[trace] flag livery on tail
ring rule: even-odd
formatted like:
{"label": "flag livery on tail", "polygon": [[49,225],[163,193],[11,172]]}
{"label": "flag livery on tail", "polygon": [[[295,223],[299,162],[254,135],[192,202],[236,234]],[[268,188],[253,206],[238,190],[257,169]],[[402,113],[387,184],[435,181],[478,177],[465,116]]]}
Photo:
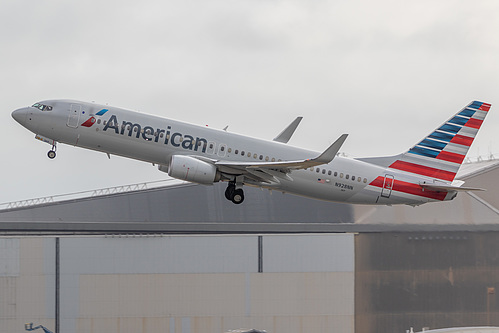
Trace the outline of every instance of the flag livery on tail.
{"label": "flag livery on tail", "polygon": [[390,165],[390,168],[433,178],[447,182],[452,182],[490,108],[490,104],[474,101],[467,106],[404,154],[396,161]]}

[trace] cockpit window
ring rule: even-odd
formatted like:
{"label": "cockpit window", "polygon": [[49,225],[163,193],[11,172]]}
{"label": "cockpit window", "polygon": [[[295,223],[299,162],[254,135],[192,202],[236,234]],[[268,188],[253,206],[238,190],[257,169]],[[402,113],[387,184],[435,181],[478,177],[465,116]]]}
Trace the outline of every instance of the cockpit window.
{"label": "cockpit window", "polygon": [[42,111],[50,111],[52,110],[52,106],[45,105],[40,103],[36,103],[31,106],[34,107]]}

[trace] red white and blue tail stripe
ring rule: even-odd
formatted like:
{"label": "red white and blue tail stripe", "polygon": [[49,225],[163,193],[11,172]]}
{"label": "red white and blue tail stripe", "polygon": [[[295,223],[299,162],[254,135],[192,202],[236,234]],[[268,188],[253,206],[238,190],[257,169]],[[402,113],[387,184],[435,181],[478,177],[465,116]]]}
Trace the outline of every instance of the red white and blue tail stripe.
{"label": "red white and blue tail stripe", "polygon": [[446,182],[452,182],[485,118],[491,106],[490,104],[474,101],[460,111],[429,135],[405,153],[399,156],[399,158],[389,166],[389,168],[428,177]]}

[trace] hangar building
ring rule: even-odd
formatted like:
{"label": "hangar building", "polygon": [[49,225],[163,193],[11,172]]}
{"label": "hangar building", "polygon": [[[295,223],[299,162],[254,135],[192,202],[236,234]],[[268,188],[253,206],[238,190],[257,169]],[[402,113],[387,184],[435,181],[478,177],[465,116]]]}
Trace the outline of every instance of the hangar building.
{"label": "hangar building", "polygon": [[413,326],[415,330],[471,326],[499,326],[499,308],[496,300],[499,286],[499,163],[493,160],[465,165],[460,175],[469,186],[487,188],[486,192],[462,193],[453,201],[416,207],[397,206],[391,207],[357,206],[324,202],[247,187],[245,204],[235,206],[224,198],[224,184],[202,186],[175,182],[100,190],[89,196],[44,198],[5,204],[0,212],[0,323],[3,332],[20,332],[27,322],[44,325],[55,332],[159,332],[178,333],[223,332],[243,328],[265,329],[268,333],[293,332],[404,332]]}

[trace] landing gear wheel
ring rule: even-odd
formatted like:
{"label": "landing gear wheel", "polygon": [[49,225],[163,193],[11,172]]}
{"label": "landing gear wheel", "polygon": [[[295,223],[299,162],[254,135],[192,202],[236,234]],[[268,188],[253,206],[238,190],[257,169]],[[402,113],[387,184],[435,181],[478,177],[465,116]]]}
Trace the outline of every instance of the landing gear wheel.
{"label": "landing gear wheel", "polygon": [[225,191],[225,196],[227,200],[232,201],[232,199],[235,189],[235,185],[230,183]]}
{"label": "landing gear wheel", "polygon": [[242,189],[235,189],[233,192],[231,200],[234,204],[241,204],[244,200],[244,193]]}
{"label": "landing gear wheel", "polygon": [[48,158],[50,159],[54,159],[56,156],[56,152],[54,150],[50,150],[47,154]]}

